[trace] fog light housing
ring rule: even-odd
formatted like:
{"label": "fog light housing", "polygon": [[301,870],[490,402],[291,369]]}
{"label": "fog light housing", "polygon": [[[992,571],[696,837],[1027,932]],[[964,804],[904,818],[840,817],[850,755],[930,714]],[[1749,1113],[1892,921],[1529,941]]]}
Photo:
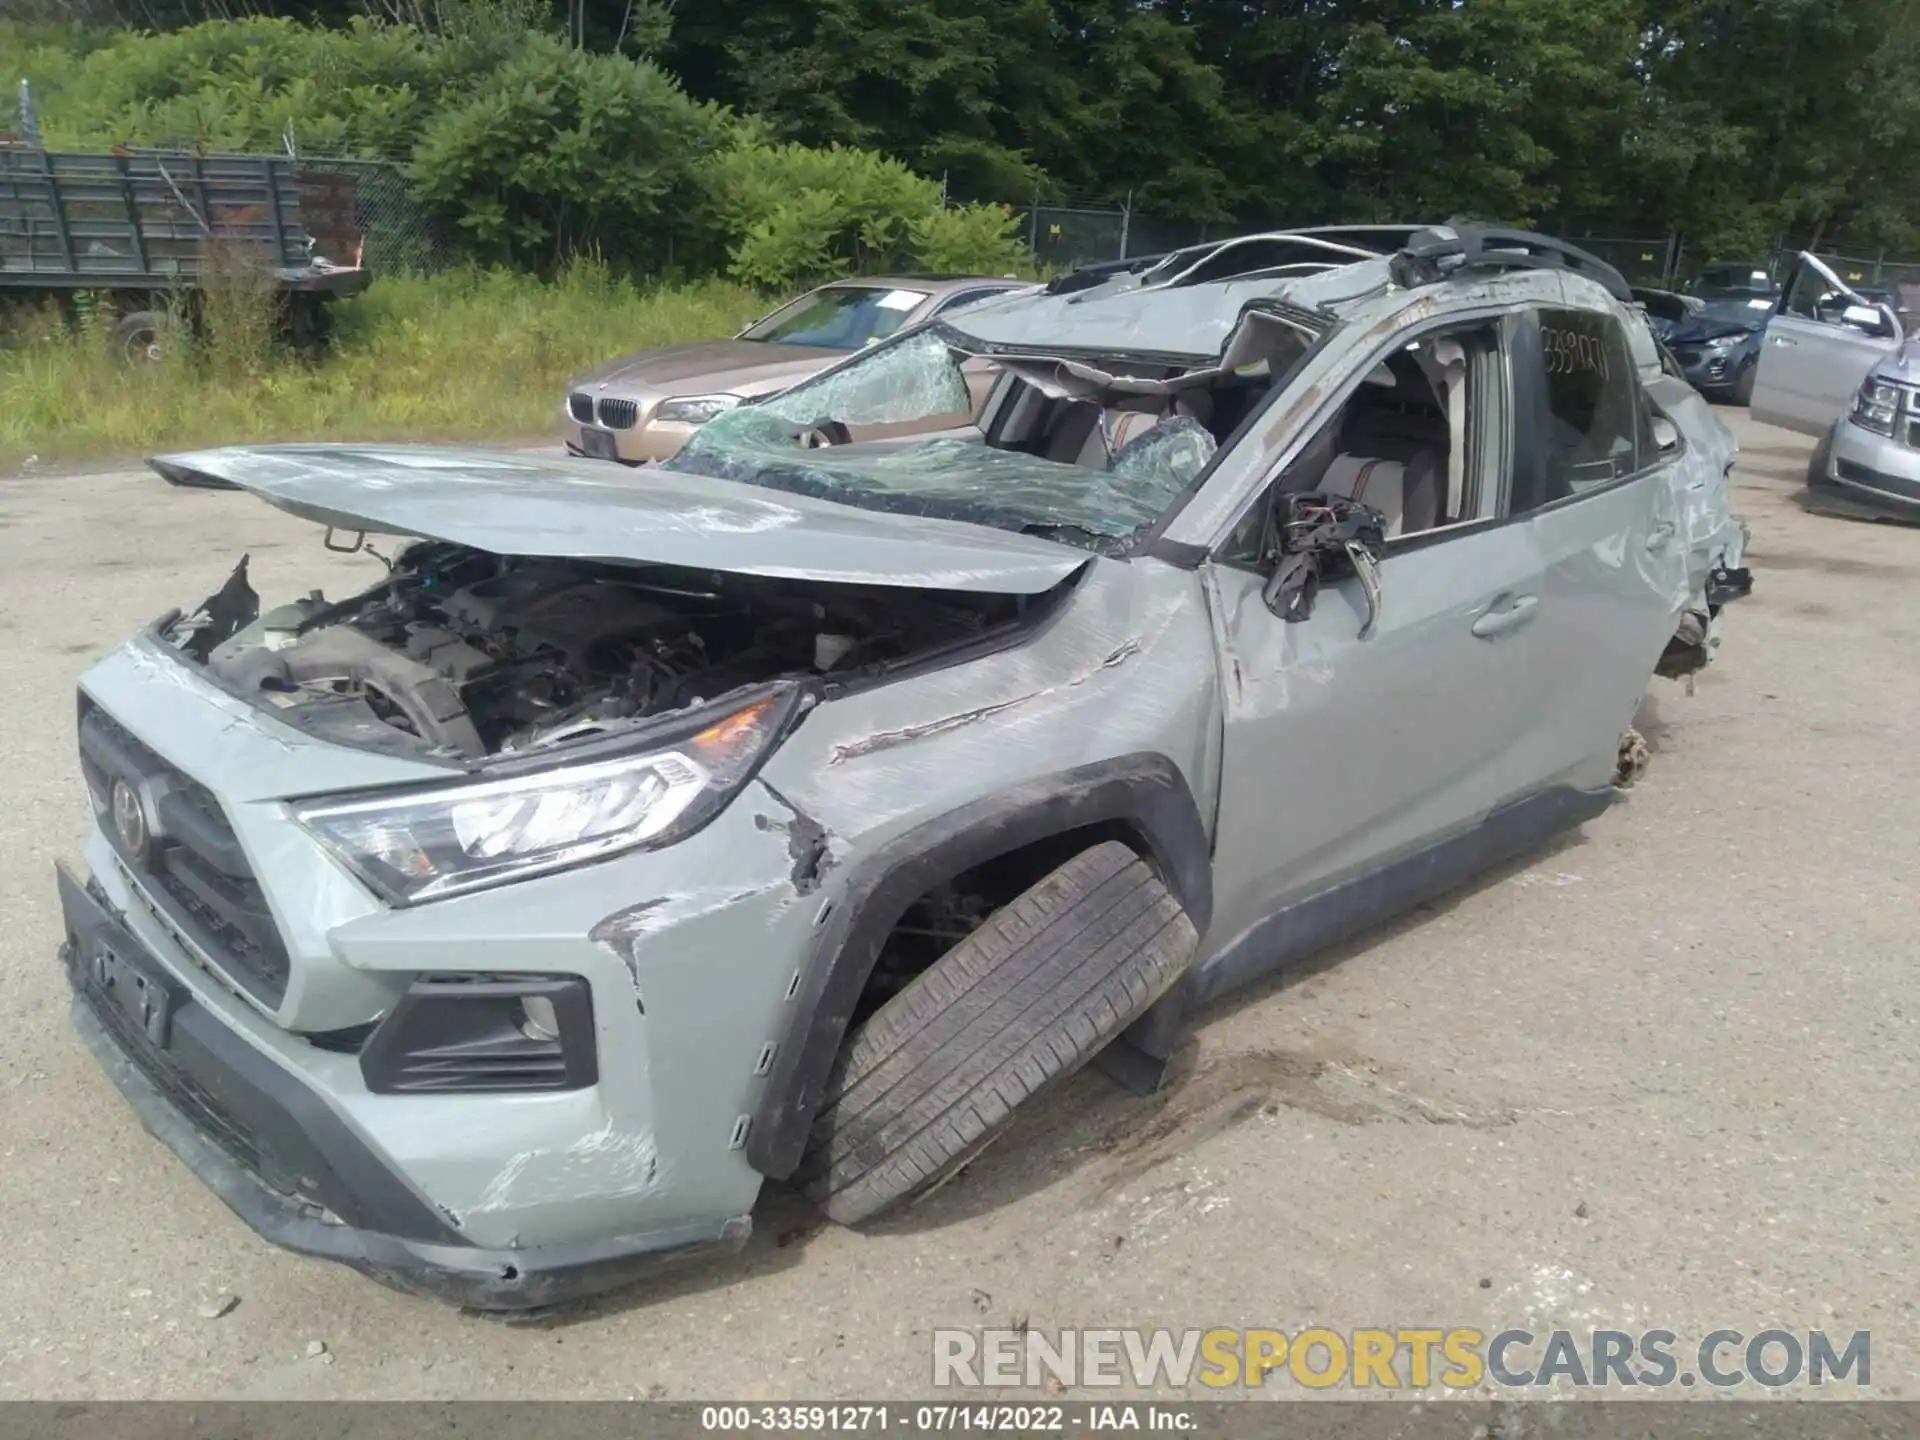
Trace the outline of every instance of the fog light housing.
{"label": "fog light housing", "polygon": [[560,1039],[559,1023],[552,998],[542,995],[523,996],[520,1002],[520,1031],[530,1039],[545,1043],[554,1043]]}
{"label": "fog light housing", "polygon": [[597,1083],[597,1055],[590,987],[580,976],[422,974],[370,1035],[359,1059],[367,1089],[378,1094],[553,1092],[580,1089]]}

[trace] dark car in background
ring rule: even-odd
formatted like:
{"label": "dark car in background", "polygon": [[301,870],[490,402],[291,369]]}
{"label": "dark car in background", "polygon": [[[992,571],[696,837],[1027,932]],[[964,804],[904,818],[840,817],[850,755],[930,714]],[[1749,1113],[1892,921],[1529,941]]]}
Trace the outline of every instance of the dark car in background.
{"label": "dark car in background", "polygon": [[1707,300],[1690,318],[1663,337],[1690,383],[1711,399],[1732,401],[1742,405],[1750,404],[1760,347],[1775,303],[1770,298]]}
{"label": "dark car in background", "polygon": [[1746,404],[1750,401],[1760,345],[1775,302],[1758,292],[1759,281],[1766,281],[1765,272],[1739,267],[1739,273],[1725,276],[1725,282],[1695,279],[1685,293],[1635,288],[1632,296],[1647,315],[1649,326],[1671,353],[1689,382],[1710,399]]}
{"label": "dark car in background", "polygon": [[1649,325],[1680,366],[1687,380],[1711,400],[1750,404],[1760,346],[1780,290],[1767,269],[1757,265],[1720,263],[1706,266],[1678,292],[1636,288],[1632,296],[1647,314]]}

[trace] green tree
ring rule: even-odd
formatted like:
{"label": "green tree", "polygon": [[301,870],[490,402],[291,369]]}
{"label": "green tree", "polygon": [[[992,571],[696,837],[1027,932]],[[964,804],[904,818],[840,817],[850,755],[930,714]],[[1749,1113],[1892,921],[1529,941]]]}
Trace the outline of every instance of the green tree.
{"label": "green tree", "polygon": [[417,193],[449,212],[487,256],[517,263],[546,266],[582,249],[599,248],[634,256],[652,251],[657,239],[662,259],[670,235],[688,232],[687,215],[698,205],[698,167],[724,140],[724,118],[715,106],[690,101],[672,78],[650,62],[571,49],[556,39],[537,37],[528,40],[465,99],[435,113],[415,150],[412,168]]}
{"label": "green tree", "polygon": [[1856,246],[1920,244],[1920,25],[1908,0],[1667,0],[1655,10],[1664,43],[1656,69],[1657,87],[1680,104],[1711,104],[1737,158],[1716,152],[1690,174],[1689,193],[1674,197],[1683,224],[1710,248],[1753,247],[1774,229],[1793,231],[1817,245],[1843,239]]}

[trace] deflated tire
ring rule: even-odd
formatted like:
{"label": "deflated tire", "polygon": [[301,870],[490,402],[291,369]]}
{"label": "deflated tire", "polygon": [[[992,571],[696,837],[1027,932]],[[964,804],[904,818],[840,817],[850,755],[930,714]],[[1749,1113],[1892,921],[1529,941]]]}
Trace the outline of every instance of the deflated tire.
{"label": "deflated tire", "polygon": [[907,986],[853,1034],[837,1061],[796,1178],[805,1192],[836,1222],[856,1223],[941,1182],[1003,1132],[1018,1107],[1074,1073],[1151,1006],[1181,975],[1197,949],[1198,935],[1189,917],[1147,863],[1116,841],[1083,851],[999,910]]}

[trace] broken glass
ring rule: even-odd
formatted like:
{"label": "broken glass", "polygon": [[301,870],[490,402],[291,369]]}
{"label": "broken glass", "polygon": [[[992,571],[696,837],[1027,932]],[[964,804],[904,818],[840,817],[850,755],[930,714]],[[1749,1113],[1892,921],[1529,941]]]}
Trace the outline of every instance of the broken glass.
{"label": "broken glass", "polygon": [[[1169,416],[1127,444],[1104,467],[1044,459],[1034,454],[950,437],[908,443],[849,443],[843,427],[910,425],[952,415],[959,424],[974,408],[961,365],[966,351],[937,329],[916,333],[775,397],[721,413],[698,430],[666,467],[873,509],[952,519],[1013,530],[1056,530],[1100,549],[1117,549],[1137,531],[1157,521],[1205,469],[1218,446],[1203,424],[1184,416]],[[1176,405],[1182,389],[1203,388],[1211,374],[1140,377],[1057,356],[1003,362],[1041,392],[1102,402],[1116,395],[1159,395]],[[1291,326],[1262,325],[1262,353],[1277,345],[1301,352],[1306,336]]]}
{"label": "broken glass", "polygon": [[934,333],[923,332],[834,372],[797,386],[755,407],[766,413],[807,425],[830,419],[849,425],[897,424],[945,414],[970,415],[974,406],[956,353]]}
{"label": "broken glass", "polygon": [[802,443],[811,423],[770,415],[766,406],[742,406],[702,428],[667,467],[866,508],[965,521],[1010,530],[1056,529],[1092,535],[1094,548],[1111,549],[1160,517],[1206,461],[1185,420],[1168,421],[1180,431],[1156,441],[1152,431],[1125,446],[1110,470],[1060,462],[945,437],[873,450],[857,446],[808,447]]}
{"label": "broken glass", "polygon": [[1182,415],[1166,418],[1126,443],[1114,457],[1109,469],[1110,483],[1178,493],[1189,485],[1211,460],[1218,446],[1210,432],[1196,420]]}

